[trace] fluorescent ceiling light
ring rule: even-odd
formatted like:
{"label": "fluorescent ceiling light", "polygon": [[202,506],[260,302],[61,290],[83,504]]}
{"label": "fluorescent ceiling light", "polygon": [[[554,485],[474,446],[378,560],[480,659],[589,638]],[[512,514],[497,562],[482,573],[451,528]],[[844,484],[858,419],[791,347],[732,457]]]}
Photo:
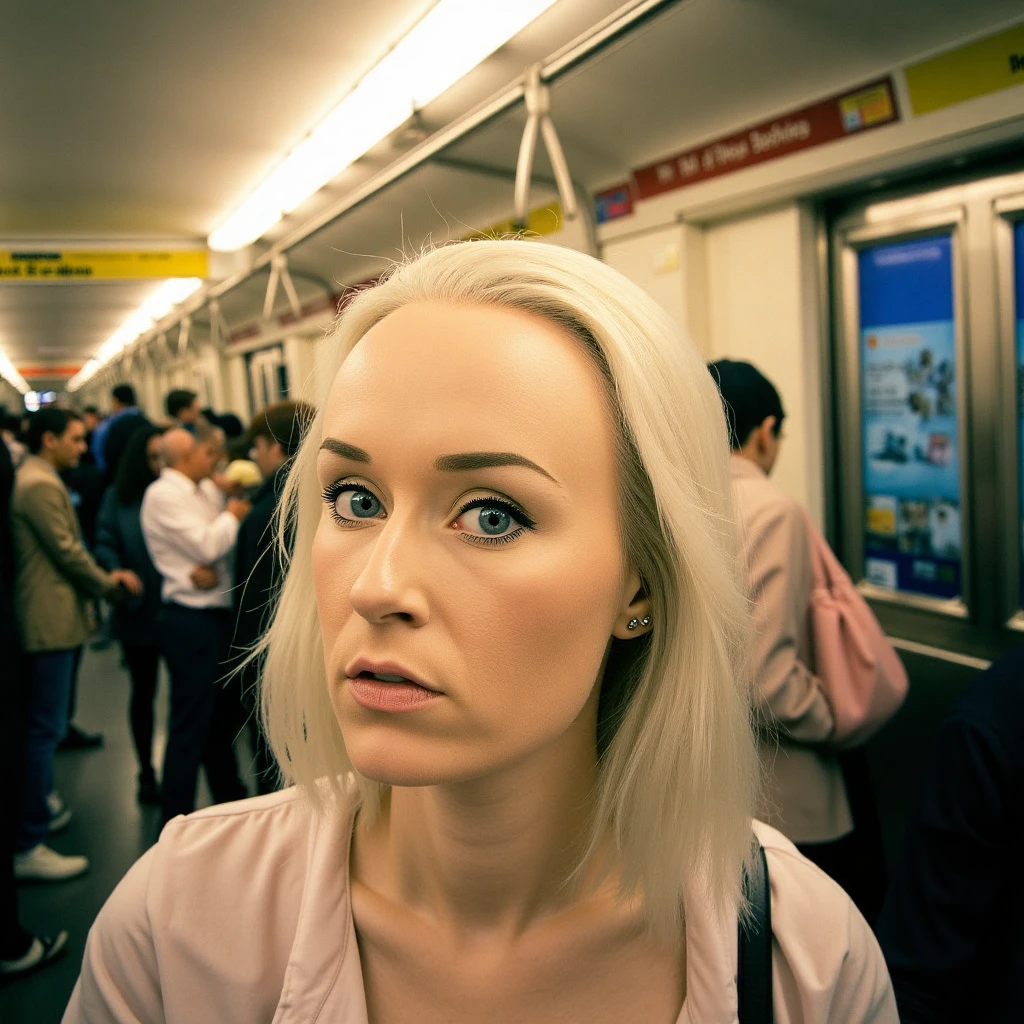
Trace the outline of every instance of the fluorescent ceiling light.
{"label": "fluorescent ceiling light", "polygon": [[73,391],[82,385],[103,366],[167,315],[177,305],[200,288],[204,282],[199,278],[174,278],[167,280],[141,304],[100,348],[95,357],[89,360],[68,383],[68,390]]}
{"label": "fluorescent ceiling light", "polygon": [[8,383],[19,391],[23,395],[28,393],[30,389],[27,383],[18,372],[5,353],[0,352],[0,374]]}
{"label": "fluorescent ceiling light", "polygon": [[434,100],[556,2],[552,0],[440,0],[358,84],[318,126],[311,131],[207,239],[211,250],[232,251],[254,242],[281,219],[410,118],[416,110]]}

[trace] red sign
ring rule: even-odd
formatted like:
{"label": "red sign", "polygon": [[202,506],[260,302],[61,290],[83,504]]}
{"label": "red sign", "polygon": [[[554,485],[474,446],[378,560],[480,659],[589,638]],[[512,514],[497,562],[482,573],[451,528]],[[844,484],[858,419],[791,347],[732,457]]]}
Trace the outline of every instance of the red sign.
{"label": "red sign", "polygon": [[732,135],[670,157],[632,172],[637,197],[643,199],[800,151],[899,120],[891,78],[885,78],[802,109],[791,112]]}

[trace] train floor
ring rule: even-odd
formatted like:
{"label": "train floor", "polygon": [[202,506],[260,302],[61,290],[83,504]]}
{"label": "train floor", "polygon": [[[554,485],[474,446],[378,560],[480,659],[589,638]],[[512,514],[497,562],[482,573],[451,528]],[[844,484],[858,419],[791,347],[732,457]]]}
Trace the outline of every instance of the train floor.
{"label": "train floor", "polygon": [[[68,882],[26,884],[18,887],[22,922],[43,935],[67,928],[71,936],[62,959],[38,972],[7,983],[0,990],[0,1021],[4,1024],[56,1024],[60,1021],[80,969],[87,931],[104,902],[129,867],[158,838],[159,808],[140,806],[136,801],[136,763],[127,720],[129,681],[120,663],[120,649],[115,645],[103,651],[86,648],[79,678],[77,725],[88,731],[101,731],[106,739],[102,749],[58,753],[56,761],[56,784],[75,814],[68,828],[50,842],[61,853],[86,854],[91,862],[89,873]],[[972,670],[915,655],[904,655],[911,681],[910,697],[894,720],[867,747],[868,762],[877,795],[882,832],[890,865],[898,855],[921,781],[929,769],[936,728],[949,706],[977,674]],[[154,763],[160,765],[166,736],[168,690],[166,672],[162,667],[158,691]],[[245,732],[238,741],[239,764],[246,770],[251,793],[256,791]],[[199,807],[211,802],[204,780],[200,782]]]}

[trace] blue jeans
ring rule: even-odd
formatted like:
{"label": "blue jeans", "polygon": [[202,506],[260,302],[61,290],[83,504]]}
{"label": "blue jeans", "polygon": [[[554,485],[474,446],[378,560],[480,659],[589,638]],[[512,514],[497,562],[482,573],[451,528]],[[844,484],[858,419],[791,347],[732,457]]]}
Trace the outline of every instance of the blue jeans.
{"label": "blue jeans", "polygon": [[47,797],[54,787],[54,756],[59,744],[66,734],[68,721],[68,707],[77,649],[68,649],[27,654],[30,682],[21,805],[21,824],[16,846],[18,852],[26,852],[47,839],[50,817]]}

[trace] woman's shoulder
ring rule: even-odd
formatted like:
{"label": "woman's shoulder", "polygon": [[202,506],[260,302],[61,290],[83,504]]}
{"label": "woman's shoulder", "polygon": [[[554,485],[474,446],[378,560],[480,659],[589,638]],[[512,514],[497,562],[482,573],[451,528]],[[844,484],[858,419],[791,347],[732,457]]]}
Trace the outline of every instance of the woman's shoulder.
{"label": "woman's shoulder", "polygon": [[162,1020],[193,1020],[196,1007],[223,1006],[223,1013],[201,1018],[229,1021],[269,1019],[280,996],[281,985],[295,939],[317,837],[325,819],[338,829],[337,816],[317,818],[297,790],[293,789],[209,808],[169,821],[156,844],[134,864],[103,907],[89,935],[81,978],[73,1003],[82,1012],[70,1020],[121,1020],[110,1008],[124,1001],[160,1008]]}
{"label": "woman's shoulder", "polygon": [[872,930],[843,888],[799,852],[794,844],[775,829],[755,821],[754,830],[766,854],[771,892],[774,986],[777,1020],[898,1022],[895,1001],[885,962]]}

